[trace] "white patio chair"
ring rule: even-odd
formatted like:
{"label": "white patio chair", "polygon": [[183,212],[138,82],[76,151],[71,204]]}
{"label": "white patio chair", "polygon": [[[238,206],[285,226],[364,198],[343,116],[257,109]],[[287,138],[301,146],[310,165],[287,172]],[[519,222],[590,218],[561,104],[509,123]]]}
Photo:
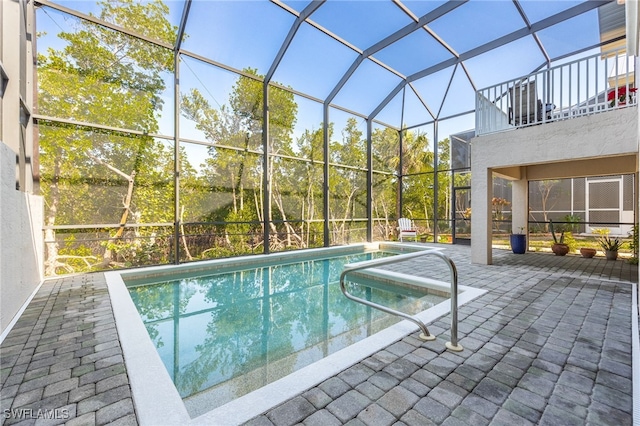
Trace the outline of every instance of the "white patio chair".
{"label": "white patio chair", "polygon": [[413,221],[407,218],[399,218],[398,223],[399,237],[401,242],[403,241],[403,237],[413,237],[416,242],[417,240],[417,230],[414,225]]}

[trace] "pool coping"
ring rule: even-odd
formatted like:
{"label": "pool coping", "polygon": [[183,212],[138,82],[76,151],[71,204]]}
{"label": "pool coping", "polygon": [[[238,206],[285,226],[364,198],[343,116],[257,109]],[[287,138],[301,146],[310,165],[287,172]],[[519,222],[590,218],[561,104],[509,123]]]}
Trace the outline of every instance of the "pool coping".
{"label": "pool coping", "polygon": [[[133,399],[140,424],[210,424],[231,425],[243,423],[280,404],[331,377],[418,329],[414,323],[404,320],[333,354],[252,392],[196,417],[191,418],[152,341],[132,300],[122,277],[142,274],[146,272],[161,274],[169,268],[173,269],[179,266],[160,266],[131,271],[106,271],[105,276],[131,387]],[[255,266],[257,260],[267,259],[273,261],[283,257],[305,257],[314,251],[325,253],[360,247],[370,248],[397,247],[401,245],[369,243],[346,246],[306,250],[302,253],[287,252],[274,255],[261,255],[246,259],[235,260],[240,264]],[[450,312],[450,300],[446,300],[415,316],[426,324]],[[459,285],[458,307],[484,294],[486,290]],[[197,269],[204,269],[212,264],[229,264],[230,258],[199,262]],[[425,250],[424,247],[408,245],[404,243],[401,248],[409,250]],[[181,268],[190,271],[188,263]],[[441,344],[436,341],[425,344]]]}

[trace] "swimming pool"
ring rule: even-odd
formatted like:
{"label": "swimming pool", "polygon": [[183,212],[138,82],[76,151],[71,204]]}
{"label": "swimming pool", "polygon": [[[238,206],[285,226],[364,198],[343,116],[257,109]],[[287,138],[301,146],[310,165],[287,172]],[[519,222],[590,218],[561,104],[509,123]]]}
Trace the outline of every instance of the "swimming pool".
{"label": "swimming pool", "polygon": [[[248,421],[247,398],[254,398],[249,409],[263,410],[265,392],[272,398],[273,391],[263,391],[271,386],[285,386],[288,392],[294,387],[315,381],[364,357],[361,350],[370,351],[389,343],[372,344],[370,338],[388,339],[389,327],[398,320],[348,300],[339,291],[338,278],[344,264],[393,253],[399,246],[360,245],[356,247],[309,250],[304,253],[287,253],[211,262],[124,272],[117,274],[127,282],[126,290],[140,312],[136,322],[129,307],[126,334],[132,331],[132,322],[143,323],[147,346],[139,329],[131,345],[147,347],[143,350],[133,348],[134,355],[127,355],[127,337],[120,335],[129,372],[130,357],[143,357],[137,361],[146,372],[129,373],[135,400],[138,378],[131,377],[139,373],[147,376],[143,398],[148,396],[151,377],[156,388],[160,374],[158,364],[151,368],[151,361],[159,356],[163,368],[175,385],[150,402],[158,410],[166,409],[167,404],[157,399],[171,399],[170,404],[177,404],[174,397],[182,398],[189,419],[201,416],[220,419],[234,410],[232,403],[243,399],[243,414]],[[352,289],[362,297],[387,304],[410,313],[422,312],[435,305],[446,313],[446,303],[442,295],[429,297],[408,288],[399,295],[389,293],[381,282],[372,282],[369,286]],[[112,296],[117,324],[120,324],[116,299],[125,298],[121,289],[118,297]],[[322,362],[326,365],[321,373],[309,371]],[[400,333],[405,335],[412,325],[403,324]],[[365,346],[359,344],[364,338],[370,342]],[[154,358],[148,346],[157,351]],[[255,395],[262,395],[257,404]],[[340,258],[329,261],[327,256]],[[234,414],[233,421],[242,419]],[[411,250],[404,244],[402,250]],[[340,359],[336,365],[336,354]]]}
{"label": "swimming pool", "polygon": [[[343,265],[392,255],[397,252],[376,250],[367,252],[255,267],[149,283],[149,278],[125,280],[133,301],[166,368],[189,409],[194,398],[207,398],[212,409],[291,373],[399,321],[398,317],[393,317],[363,305],[357,304],[343,296],[339,287],[339,278]],[[355,295],[414,315],[445,300],[446,296],[421,292],[413,289],[391,292],[374,282],[364,283],[351,289]],[[207,395],[197,395],[205,390]]]}

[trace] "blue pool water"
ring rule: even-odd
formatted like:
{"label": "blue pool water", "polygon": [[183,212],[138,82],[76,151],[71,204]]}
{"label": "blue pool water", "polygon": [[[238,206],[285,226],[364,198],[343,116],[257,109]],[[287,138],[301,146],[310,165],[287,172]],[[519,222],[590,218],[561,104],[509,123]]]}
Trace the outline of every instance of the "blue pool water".
{"label": "blue pool water", "polygon": [[[398,319],[349,300],[341,293],[338,282],[343,265],[393,254],[377,251],[238,270],[184,277],[173,277],[168,281],[149,283],[141,281],[127,280],[128,289],[148,332],[180,394],[186,400],[206,391],[218,406],[287,375],[395,323]],[[386,291],[383,286],[370,282],[370,286],[356,285],[349,288],[352,294],[414,314],[447,299],[441,296],[419,294],[409,289],[400,293]]]}

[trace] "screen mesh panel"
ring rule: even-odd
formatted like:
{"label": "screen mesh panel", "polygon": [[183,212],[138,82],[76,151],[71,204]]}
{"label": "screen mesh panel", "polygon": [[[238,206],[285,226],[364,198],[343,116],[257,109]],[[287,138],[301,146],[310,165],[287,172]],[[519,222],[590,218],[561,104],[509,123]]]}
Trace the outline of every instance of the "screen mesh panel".
{"label": "screen mesh panel", "polygon": [[605,224],[618,225],[619,221],[619,214],[617,210],[610,211],[590,211],[589,221],[596,223],[600,225]]}
{"label": "screen mesh panel", "polygon": [[586,197],[585,192],[586,184],[584,178],[577,178],[573,180],[573,206],[574,210],[584,210],[586,207]]}
{"label": "screen mesh panel", "polygon": [[633,211],[634,209],[634,177],[633,175],[623,175],[623,210],[628,211]]}
{"label": "screen mesh panel", "polygon": [[619,182],[613,181],[608,181],[604,182],[590,182],[589,193],[589,205],[590,209],[602,209],[613,208],[617,209],[620,207],[619,186]]}

